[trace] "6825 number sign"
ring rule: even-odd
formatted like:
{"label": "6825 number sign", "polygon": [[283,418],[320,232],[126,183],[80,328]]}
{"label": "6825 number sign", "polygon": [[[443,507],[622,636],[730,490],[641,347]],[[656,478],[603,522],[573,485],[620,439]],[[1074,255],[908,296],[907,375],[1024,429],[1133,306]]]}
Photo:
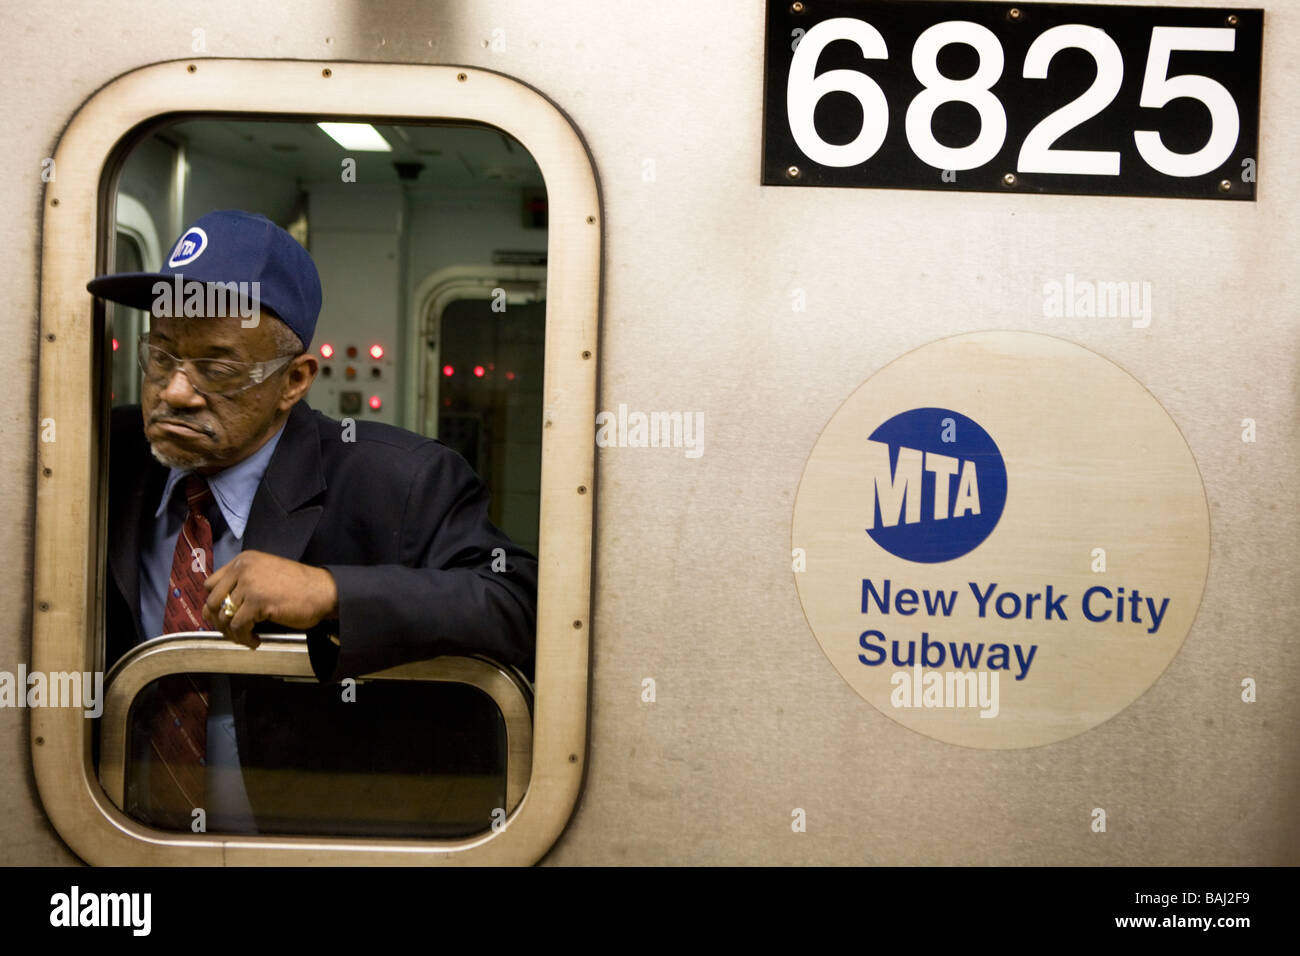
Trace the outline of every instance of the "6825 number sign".
{"label": "6825 number sign", "polygon": [[763,184],[806,185],[1119,195],[1254,200],[1263,14],[1260,10],[1066,4],[1018,4],[975,2],[887,2],[872,0],[768,0]]}

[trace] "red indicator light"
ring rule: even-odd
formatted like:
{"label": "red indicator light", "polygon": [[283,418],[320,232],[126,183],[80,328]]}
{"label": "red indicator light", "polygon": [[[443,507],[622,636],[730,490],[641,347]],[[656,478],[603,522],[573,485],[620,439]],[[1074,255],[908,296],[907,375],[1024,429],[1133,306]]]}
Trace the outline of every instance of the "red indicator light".
{"label": "red indicator light", "polygon": [[379,396],[370,396],[369,403],[370,408],[374,410],[378,410],[382,407],[382,402]]}
{"label": "red indicator light", "polygon": [[348,366],[345,370],[345,374],[346,378],[351,379],[356,376],[356,369],[352,366]]}
{"label": "red indicator light", "polygon": [[516,378],[514,371],[507,371],[506,376],[507,380],[512,381]]}
{"label": "red indicator light", "polygon": [[112,349],[115,353],[119,348],[119,343],[117,339],[113,337],[112,342]]}
{"label": "red indicator light", "polygon": [[473,374],[477,377],[483,377],[485,374],[485,370],[483,366],[479,365],[474,367]]}
{"label": "red indicator light", "polygon": [[384,354],[384,350],[380,344],[373,344],[368,350],[370,355],[373,359],[378,360],[382,358]]}
{"label": "red indicator light", "polygon": [[442,370],[443,375],[447,377],[451,377],[454,373],[454,367],[449,364],[443,367]]}
{"label": "red indicator light", "polygon": [[323,343],[320,348],[320,353],[323,358],[328,359],[333,357],[335,351],[332,345],[328,343]]}

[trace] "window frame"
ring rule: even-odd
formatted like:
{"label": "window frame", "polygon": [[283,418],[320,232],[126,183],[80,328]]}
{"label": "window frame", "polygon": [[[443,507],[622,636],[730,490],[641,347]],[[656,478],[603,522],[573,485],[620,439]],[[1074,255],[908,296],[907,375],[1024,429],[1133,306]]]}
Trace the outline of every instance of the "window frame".
{"label": "window frame", "polygon": [[[134,699],[150,683],[168,675],[182,673],[218,673],[224,675],[271,675],[315,683],[305,634],[265,634],[255,649],[245,648],[211,632],[185,632],[152,638],[134,647],[106,674],[101,729],[99,778],[111,801],[120,808],[125,802],[130,712]],[[530,685],[520,673],[483,656],[444,655],[430,660],[400,665],[358,678],[359,683],[377,680],[464,684],[476,688],[494,703],[503,721],[506,738],[505,813],[513,812],[527,792],[532,756],[532,695]]]}
{"label": "window frame", "polygon": [[530,864],[541,858],[560,836],[576,804],[584,773],[588,717],[595,417],[602,219],[595,171],[584,143],[565,115],[538,91],[510,77],[480,68],[407,64],[213,58],[175,60],[149,65],[120,76],[95,93],[70,120],[53,155],[59,177],[47,184],[43,204],[38,402],[39,433],[33,582],[32,671],[102,671],[107,510],[107,457],[102,446],[108,417],[107,334],[104,309],[84,288],[90,278],[105,271],[115,217],[114,165],[126,136],[176,114],[340,118],[387,122],[464,121],[501,128],[529,150],[545,177],[549,209],[547,299],[533,750],[528,791],[500,829],[459,840],[262,837],[165,833],[127,818],[106,795],[91,765],[92,724],[77,707],[31,709],[31,756],[40,798],[52,824],[76,854],[91,864],[134,865],[455,865]]}

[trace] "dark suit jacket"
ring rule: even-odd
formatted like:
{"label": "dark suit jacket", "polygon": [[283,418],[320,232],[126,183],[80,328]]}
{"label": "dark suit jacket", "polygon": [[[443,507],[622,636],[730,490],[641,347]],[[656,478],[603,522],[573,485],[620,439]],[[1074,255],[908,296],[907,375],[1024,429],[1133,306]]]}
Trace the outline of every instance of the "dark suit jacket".
{"label": "dark suit jacket", "polygon": [[[244,783],[260,829],[285,832],[334,832],[330,820],[313,824],[302,819],[330,778],[309,771],[374,769],[399,772],[427,757],[428,740],[415,729],[429,720],[429,702],[367,691],[357,699],[389,701],[378,708],[340,704],[340,690],[330,682],[444,654],[481,653],[533,676],[537,562],[488,521],[488,488],[460,456],[437,441],[379,423],[357,421],[354,441],[343,442],[342,425],[299,402],[293,409],[252,503],[242,547],[329,569],[340,597],[338,621],[324,621],[307,634],[312,665],[321,686],[258,678],[229,679]],[[112,411],[109,491],[106,668],[144,638],[139,610],[139,552],[142,532],[151,522],[169,471],[150,454],[139,405]],[[495,548],[505,549],[506,571],[492,571]],[[492,734],[475,731],[476,746],[492,747]],[[289,631],[274,624],[259,624],[255,631]]]}
{"label": "dark suit jacket", "polygon": [[[293,409],[253,501],[243,541],[243,550],[258,550],[331,571],[339,594],[339,620],[320,624],[308,634],[312,665],[319,680],[329,682],[443,654],[482,653],[531,675],[534,651],[537,560],[488,521],[489,490],[462,457],[441,443],[395,427],[367,421],[355,422],[355,441],[343,441],[343,425],[300,402]],[[152,520],[168,472],[150,453],[139,405],[113,408],[110,454],[106,667],[145,637],[139,615],[139,554],[142,526]],[[505,549],[507,571],[492,571],[493,549]],[[289,631],[275,625],[258,625],[254,630]],[[337,648],[326,636],[332,632],[341,639]]]}

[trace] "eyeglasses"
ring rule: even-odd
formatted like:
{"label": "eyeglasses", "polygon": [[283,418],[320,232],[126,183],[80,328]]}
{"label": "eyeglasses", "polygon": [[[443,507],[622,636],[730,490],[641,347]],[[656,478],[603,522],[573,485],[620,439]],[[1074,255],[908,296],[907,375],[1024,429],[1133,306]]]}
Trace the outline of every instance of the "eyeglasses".
{"label": "eyeglasses", "polygon": [[222,358],[182,359],[149,342],[147,333],[143,333],[138,340],[138,363],[145,377],[151,384],[166,385],[179,367],[183,370],[192,388],[202,394],[230,395],[259,385],[291,361],[298,353],[283,355],[267,361],[251,363],[233,361]]}

